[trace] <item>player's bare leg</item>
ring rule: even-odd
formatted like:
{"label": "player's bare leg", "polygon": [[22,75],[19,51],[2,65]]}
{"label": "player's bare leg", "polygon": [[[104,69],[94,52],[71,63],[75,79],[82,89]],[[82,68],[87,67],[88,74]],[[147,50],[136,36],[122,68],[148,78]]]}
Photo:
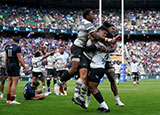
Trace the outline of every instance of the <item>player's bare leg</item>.
{"label": "player's bare leg", "polygon": [[[77,71],[78,71],[79,61],[72,61],[72,66],[69,71],[64,72],[64,73],[60,79],[60,80],[57,81],[57,85],[56,83],[55,86],[54,91],[56,95],[59,95],[59,90],[61,85],[62,87],[66,81],[67,82],[70,78],[72,78]],[[63,92],[62,90],[61,92]]]}
{"label": "player's bare leg", "polygon": [[116,80],[118,86],[119,84],[119,76],[120,75],[116,74]]}
{"label": "player's bare leg", "polygon": [[11,89],[12,83],[12,79],[9,75],[8,77],[8,81],[7,88],[7,97],[6,104],[10,103],[11,99],[10,100],[11,96]]}
{"label": "player's bare leg", "polygon": [[55,76],[53,76],[53,87],[57,82],[57,77]]}
{"label": "player's bare leg", "polygon": [[48,90],[48,94],[51,94],[50,86],[51,76],[48,75],[47,78],[47,84]]}
{"label": "player's bare leg", "polygon": [[138,83],[139,79],[139,76],[137,74],[136,79],[136,84],[139,84],[139,81]]}
{"label": "player's bare leg", "polygon": [[95,98],[98,102],[99,104],[99,108],[96,110],[100,110],[100,112],[110,112],[110,110],[108,106],[104,100],[102,96],[100,91],[99,91],[97,87],[98,87],[99,84],[94,82],[88,82],[89,89]]}
{"label": "player's bare leg", "polygon": [[12,77],[11,76],[12,82],[12,83],[10,91],[11,96],[10,99],[11,100],[10,104],[22,104],[20,103],[15,100],[15,94],[16,88],[18,84],[19,77],[14,77],[16,76]]}
{"label": "player's bare leg", "polygon": [[4,86],[6,77],[3,75],[1,77],[1,90],[0,94],[1,92],[0,98],[3,98],[4,92],[3,94],[4,88]]}
{"label": "player's bare leg", "polygon": [[120,106],[121,107],[125,106],[124,105],[121,101],[119,96],[118,93],[118,89],[115,82],[114,75],[114,73],[115,75],[114,70],[111,69],[106,72],[106,73],[110,82],[112,92],[113,92],[115,99],[116,105]]}
{"label": "player's bare leg", "polygon": [[63,95],[67,95],[67,84],[66,82],[63,86],[64,92],[65,94]]}
{"label": "player's bare leg", "polygon": [[133,81],[133,85],[136,85],[136,76],[134,74],[132,77]]}
{"label": "player's bare leg", "polygon": [[40,79],[42,83],[43,89],[46,97],[47,95],[48,97],[48,94],[46,89],[44,77],[40,77]]}

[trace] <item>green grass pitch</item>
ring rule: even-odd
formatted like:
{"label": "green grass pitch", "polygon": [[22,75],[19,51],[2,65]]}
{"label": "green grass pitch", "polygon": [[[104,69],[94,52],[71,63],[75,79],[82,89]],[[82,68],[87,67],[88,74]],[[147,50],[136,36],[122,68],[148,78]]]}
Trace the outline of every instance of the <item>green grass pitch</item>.
{"label": "green grass pitch", "polygon": [[[108,80],[105,80],[103,84],[102,82],[99,87],[100,91],[101,91],[105,101],[106,101],[110,108],[111,112],[110,113],[106,113],[104,114],[113,115],[160,115],[160,79],[156,80],[157,79],[148,79],[144,80],[140,80],[140,85],[133,86],[131,81],[127,82],[123,82],[118,86],[119,92],[119,96],[121,97],[121,101],[125,103],[125,107],[120,107],[115,105],[115,102],[113,94],[112,94]],[[16,94],[17,95],[16,100],[22,103],[21,105],[13,105],[5,104],[6,96],[6,84],[5,87],[5,94],[4,99],[0,99],[0,115],[94,115],[101,114],[96,111],[98,104],[92,95],[91,99],[91,102],[89,107],[87,110],[83,109],[79,106],[74,104],[71,99],[73,95],[75,85],[75,81],[68,81],[68,95],[66,96],[57,96],[53,93],[47,97],[43,100],[35,101],[30,101],[24,100],[23,95],[23,88],[26,83],[26,82],[22,81],[24,82],[19,82]],[[52,87],[52,93],[53,91],[53,85]]]}

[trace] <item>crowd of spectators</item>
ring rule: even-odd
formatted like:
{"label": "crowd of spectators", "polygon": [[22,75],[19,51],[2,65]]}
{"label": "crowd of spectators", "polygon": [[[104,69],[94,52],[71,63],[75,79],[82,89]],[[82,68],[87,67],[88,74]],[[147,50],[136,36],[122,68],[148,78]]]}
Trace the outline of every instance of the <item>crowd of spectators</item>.
{"label": "crowd of spectators", "polygon": [[[143,74],[150,75],[156,75],[160,73],[160,41],[152,41],[148,42],[140,41],[132,41],[130,42],[126,42],[125,47],[125,60],[128,62],[132,62],[134,58],[135,60],[136,58],[137,62],[141,62],[144,72]],[[60,39],[59,40],[49,39],[38,37],[40,38],[35,38],[23,39],[23,37],[20,41],[21,44],[20,44],[22,51],[22,55],[26,64],[30,65],[31,64],[31,60],[34,55],[34,53],[37,51],[41,51],[43,55],[44,54],[48,52],[50,48],[54,48],[56,52],[59,46],[60,45],[64,45],[66,49],[66,53],[67,51],[70,55],[70,49],[72,44],[71,40],[65,41],[64,41]],[[0,40],[0,51],[3,51],[4,49],[5,44],[7,43],[7,44],[11,42],[10,38],[5,38],[1,37]],[[117,54],[122,55],[121,42],[116,43],[118,44],[116,51],[113,53]]]}
{"label": "crowd of spectators", "polygon": [[[124,60],[127,65],[128,72],[129,71],[131,71],[130,64],[134,60],[136,60],[137,63],[139,63],[139,73],[142,75],[160,75],[160,41],[147,41],[149,42],[143,41],[134,41],[134,40],[130,42],[126,42],[126,44],[124,46],[124,58],[125,56]],[[118,42],[117,44],[117,48],[113,54],[111,55],[114,56],[122,56],[122,46],[121,42]]]}
{"label": "crowd of spectators", "polygon": [[[44,8],[40,8],[22,7],[16,6],[0,5],[0,25],[6,26],[21,27],[39,28],[66,29],[72,29],[76,30],[78,25],[82,19],[82,14],[83,10],[81,9],[63,9],[47,8],[49,9]],[[158,10],[144,10],[138,9],[140,10],[127,10],[125,11],[124,28],[126,31],[130,31],[130,30],[134,31],[151,30],[160,30],[160,11]],[[121,15],[120,10],[108,9],[102,11],[102,21],[107,20],[112,23],[117,27],[117,30],[121,30]],[[94,24],[95,22],[96,28],[99,24],[99,19],[98,10],[96,9],[97,10],[93,10],[95,14],[95,19]]]}
{"label": "crowd of spectators", "polygon": [[[72,10],[66,9],[62,9],[48,8],[50,9],[39,8],[39,9],[27,7],[12,6],[4,5],[0,5],[0,25],[6,26],[21,27],[41,28],[63,29],[72,29],[76,30],[78,25],[82,19],[82,14],[83,10],[77,9]],[[120,12],[115,10],[105,10],[104,12],[103,10],[103,15],[102,19],[105,20],[107,20],[117,26],[118,29],[120,29]],[[95,16],[95,20],[94,22],[97,28],[99,21],[98,10],[94,10]]]}
{"label": "crowd of spectators", "polygon": [[129,62],[133,61],[133,59],[135,59],[143,65],[144,71],[145,73],[143,74],[152,75],[156,75],[160,74],[160,41],[151,41],[147,42],[141,41],[131,41],[126,43],[127,49],[129,53],[129,58],[127,58],[125,59]]}
{"label": "crowd of spectators", "polygon": [[[40,37],[39,38],[35,38],[23,39],[25,38],[20,39],[20,44],[19,44],[21,48],[21,53],[25,63],[29,70],[30,69],[31,69],[32,58],[34,57],[35,52],[40,51],[42,55],[44,55],[49,52],[51,48],[55,50],[55,54],[57,52],[60,45],[63,45],[65,48],[66,49],[65,52],[69,53],[70,56],[70,48],[72,44],[73,43],[69,40],[70,41],[64,41],[60,39],[58,40],[48,39],[44,39]],[[0,37],[0,52],[4,51],[5,49],[6,44],[10,44],[12,41],[12,39],[8,38],[6,38]],[[42,65],[44,66],[41,68],[45,69],[46,65],[46,60],[44,60]]]}
{"label": "crowd of spectators", "polygon": [[131,30],[135,31],[150,30],[160,30],[160,10],[141,10],[143,9],[137,10],[137,9],[135,10],[129,10],[125,11],[125,20],[124,27],[126,31],[130,31]]}

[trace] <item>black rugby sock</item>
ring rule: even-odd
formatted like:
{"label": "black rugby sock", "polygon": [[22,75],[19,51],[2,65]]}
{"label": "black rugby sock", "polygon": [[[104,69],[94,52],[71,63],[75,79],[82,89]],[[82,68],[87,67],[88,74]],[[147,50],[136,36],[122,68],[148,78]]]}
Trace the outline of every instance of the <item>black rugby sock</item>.
{"label": "black rugby sock", "polygon": [[47,87],[50,87],[50,80],[47,80]]}
{"label": "black rugby sock", "polygon": [[104,100],[99,90],[98,93],[94,94],[93,94],[96,100],[100,103],[102,103]]}
{"label": "black rugby sock", "polygon": [[70,78],[74,77],[67,71],[65,72],[64,73],[61,78],[60,81],[63,82],[67,82]]}

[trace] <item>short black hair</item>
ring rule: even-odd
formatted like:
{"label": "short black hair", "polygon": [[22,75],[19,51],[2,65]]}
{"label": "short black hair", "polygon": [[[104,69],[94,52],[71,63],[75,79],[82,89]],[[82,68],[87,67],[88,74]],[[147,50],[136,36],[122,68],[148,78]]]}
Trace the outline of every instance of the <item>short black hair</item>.
{"label": "short black hair", "polygon": [[98,30],[104,30],[108,31],[108,28],[112,26],[115,26],[107,21],[105,21],[102,26],[99,27]]}
{"label": "short black hair", "polygon": [[89,9],[85,9],[83,12],[83,18],[86,19],[86,16],[90,14],[89,13],[93,10]]}
{"label": "short black hair", "polygon": [[34,56],[37,57],[41,56],[41,53],[38,51],[37,51]]}
{"label": "short black hair", "polygon": [[19,43],[19,38],[17,37],[13,37],[13,41],[17,43]]}
{"label": "short black hair", "polygon": [[108,28],[112,26],[115,26],[107,21],[104,21],[103,23],[103,27],[104,26]]}
{"label": "short black hair", "polygon": [[31,83],[37,87],[39,86],[39,82],[37,81],[33,81],[33,83]]}
{"label": "short black hair", "polygon": [[9,45],[10,44],[6,44],[5,47],[5,51],[6,51]]}
{"label": "short black hair", "polygon": [[100,31],[98,30],[104,30],[108,31],[108,28],[102,25],[103,26],[101,26],[96,30]]}
{"label": "short black hair", "polygon": [[60,45],[59,48],[62,47],[64,48],[64,45]]}

